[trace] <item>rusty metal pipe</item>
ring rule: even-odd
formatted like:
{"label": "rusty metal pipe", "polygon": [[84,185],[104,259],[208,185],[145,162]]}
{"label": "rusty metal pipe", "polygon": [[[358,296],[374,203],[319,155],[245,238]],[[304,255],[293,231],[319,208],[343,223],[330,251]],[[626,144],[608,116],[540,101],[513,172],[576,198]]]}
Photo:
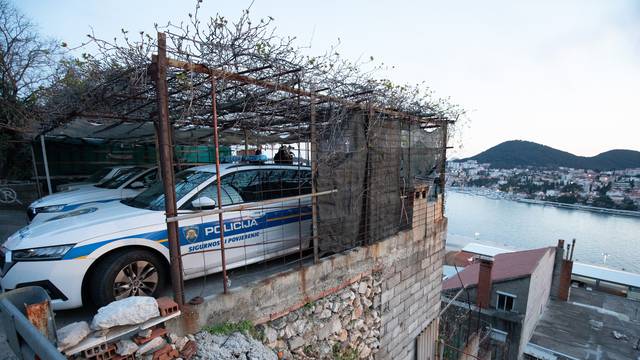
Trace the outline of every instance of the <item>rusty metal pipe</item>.
{"label": "rusty metal pipe", "polygon": [[[166,76],[166,68],[167,64],[166,51],[166,34],[158,32],[158,46],[156,87],[158,102],[158,131],[157,135],[159,148],[160,160],[160,169],[163,182],[165,197],[165,206],[166,218],[176,217],[177,213],[177,209],[174,178],[172,162],[173,162],[173,150],[171,146],[170,133],[171,129],[169,121],[168,106],[168,88]],[[169,245],[170,261],[170,273],[174,298],[178,305],[184,306],[184,290],[182,264],[177,222],[167,222],[167,232]]]}
{"label": "rusty metal pipe", "polygon": [[215,77],[211,76],[211,87],[212,109],[215,151],[216,169],[217,202],[219,211],[221,210],[218,214],[219,218],[220,244],[221,257],[223,277],[223,287],[225,295],[228,291],[228,281],[226,269],[226,261],[224,243],[224,225],[222,208],[221,191],[220,163],[219,150],[219,144],[218,123],[216,99],[216,90],[217,82]]}
{"label": "rusty metal pipe", "polygon": [[174,222],[211,215],[227,212],[249,210],[254,209],[258,209],[266,205],[301,199],[309,198],[326,195],[337,192],[337,189],[334,189],[321,192],[288,197],[268,200],[257,202],[232,206],[227,207],[223,209],[208,210],[187,214],[174,216],[165,220],[168,222]]}

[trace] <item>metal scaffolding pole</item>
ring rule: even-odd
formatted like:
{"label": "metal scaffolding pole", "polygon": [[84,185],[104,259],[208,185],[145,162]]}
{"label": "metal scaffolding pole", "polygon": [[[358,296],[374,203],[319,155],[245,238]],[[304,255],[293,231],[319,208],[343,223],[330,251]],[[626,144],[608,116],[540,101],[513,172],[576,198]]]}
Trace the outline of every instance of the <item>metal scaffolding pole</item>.
{"label": "metal scaffolding pole", "polygon": [[[215,149],[216,171],[217,201],[218,209],[222,211],[222,204],[221,195],[222,191],[221,186],[220,168],[219,145],[218,123],[216,99],[216,87],[217,83],[212,74],[211,79],[212,116],[213,118],[214,142]],[[226,269],[226,263],[224,239],[224,229],[223,212],[218,213],[219,221],[220,245],[223,279],[223,288],[225,295],[228,290],[228,279]]]}
{"label": "metal scaffolding pole", "polygon": [[40,184],[39,175],[38,173],[36,160],[33,143],[31,141],[30,145],[30,149],[32,158],[32,160],[34,175],[36,182],[38,198],[42,198],[42,190]]}
{"label": "metal scaffolding pole", "polygon": [[51,194],[53,193],[52,190],[50,175],[48,164],[44,135],[40,135],[41,144],[41,148],[43,156],[43,160],[46,178],[48,189],[48,193]]}
{"label": "metal scaffolding pole", "polygon": [[[311,164],[311,178],[312,192],[314,195],[317,191],[317,155],[316,130],[316,120],[315,97],[311,95],[310,100],[310,109],[311,131],[311,152],[310,156]],[[317,197],[312,197],[312,231],[314,263],[319,263],[318,230],[317,218],[318,214],[317,209]]]}
{"label": "metal scaffolding pole", "polygon": [[[158,140],[160,160],[160,166],[164,189],[165,197],[165,209],[167,218],[174,217],[177,215],[177,210],[173,168],[172,164],[173,160],[173,152],[170,135],[171,127],[169,122],[168,103],[168,88],[166,74],[167,61],[166,52],[166,34],[158,32],[158,53],[156,63],[157,70],[156,86],[158,102]],[[178,222],[167,222],[167,233],[169,245],[170,259],[170,271],[172,287],[175,301],[182,307],[184,304],[184,291],[182,262],[178,232]]]}
{"label": "metal scaffolding pole", "polygon": [[443,215],[445,211],[445,201],[444,197],[446,180],[445,174],[446,170],[446,160],[448,133],[448,123],[444,121],[441,125],[442,133],[442,143],[441,156],[442,158],[440,164],[440,177],[439,181],[440,185],[440,189],[442,196],[441,211]]}

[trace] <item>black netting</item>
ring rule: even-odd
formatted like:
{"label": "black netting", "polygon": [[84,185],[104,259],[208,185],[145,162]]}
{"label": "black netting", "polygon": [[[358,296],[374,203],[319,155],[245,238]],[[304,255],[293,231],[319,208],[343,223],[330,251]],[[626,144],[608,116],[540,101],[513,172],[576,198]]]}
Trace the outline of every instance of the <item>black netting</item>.
{"label": "black netting", "polygon": [[318,162],[318,171],[316,179],[317,192],[337,189],[337,193],[318,197],[318,237],[321,252],[330,253],[337,252],[363,244],[379,241],[411,226],[412,216],[413,192],[417,183],[433,183],[441,154],[442,134],[440,129],[425,128],[418,123],[380,115],[371,116],[366,111],[341,109],[328,111],[318,115],[320,124],[317,139],[317,152],[315,157]]}

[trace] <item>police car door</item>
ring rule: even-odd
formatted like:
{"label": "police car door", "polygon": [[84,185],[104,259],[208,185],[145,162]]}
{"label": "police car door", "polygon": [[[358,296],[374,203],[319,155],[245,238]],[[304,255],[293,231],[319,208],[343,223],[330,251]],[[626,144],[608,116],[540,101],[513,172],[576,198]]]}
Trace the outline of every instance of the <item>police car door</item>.
{"label": "police car door", "polygon": [[[234,267],[234,264],[241,262],[244,257],[243,241],[240,241],[240,228],[242,224],[238,224],[239,212],[235,211],[223,212],[224,223],[221,227],[218,214],[204,215],[199,218],[193,218],[180,222],[179,235],[181,239],[184,271],[187,278],[197,274],[218,272],[222,270],[222,262],[220,240],[222,226],[225,243],[225,260],[228,268]],[[181,210],[188,210],[193,211],[217,209],[217,186],[215,181],[208,185],[181,206]],[[223,208],[239,203],[240,195],[226,185],[222,185],[221,199]]]}
{"label": "police car door", "polygon": [[[286,202],[282,201],[270,204],[264,208],[265,214],[265,235],[271,257],[280,254],[288,253],[298,248],[301,240],[304,236],[305,231],[300,226],[300,214],[298,204],[298,200],[291,200]],[[263,170],[263,178],[264,200],[276,200],[298,195],[298,189],[297,172],[295,169],[277,168],[269,170]]]}
{"label": "police car door", "polygon": [[[309,199],[283,200],[281,206],[281,210],[276,218],[270,219],[279,224],[282,237],[279,250],[287,252],[297,249],[308,247],[311,227],[310,226],[311,212]],[[310,172],[303,169],[290,168],[281,170],[278,177],[271,177],[271,181],[279,181],[279,183],[270,185],[270,187],[279,189],[279,195],[282,199],[310,193]]]}
{"label": "police car door", "polygon": [[262,169],[253,169],[251,170],[239,170],[222,178],[222,183],[231,195],[235,204],[240,203],[244,204],[245,208],[234,215],[235,221],[232,226],[236,237],[232,238],[235,246],[244,246],[243,250],[241,264],[253,263],[265,258],[270,252],[265,234],[266,221],[264,207],[260,203],[264,198],[263,180],[264,174]]}

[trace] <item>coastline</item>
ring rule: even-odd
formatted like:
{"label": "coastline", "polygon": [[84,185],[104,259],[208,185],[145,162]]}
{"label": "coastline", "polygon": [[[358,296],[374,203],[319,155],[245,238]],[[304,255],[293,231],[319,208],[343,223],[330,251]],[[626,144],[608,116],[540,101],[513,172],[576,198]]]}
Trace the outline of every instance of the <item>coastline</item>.
{"label": "coastline", "polygon": [[481,196],[496,200],[508,200],[528,204],[548,206],[573,210],[577,210],[612,215],[616,215],[640,218],[640,211],[634,211],[596,207],[579,204],[570,204],[547,201],[530,199],[526,199],[520,198],[512,194],[497,192],[483,188],[463,187],[447,187],[447,190],[459,193]]}

